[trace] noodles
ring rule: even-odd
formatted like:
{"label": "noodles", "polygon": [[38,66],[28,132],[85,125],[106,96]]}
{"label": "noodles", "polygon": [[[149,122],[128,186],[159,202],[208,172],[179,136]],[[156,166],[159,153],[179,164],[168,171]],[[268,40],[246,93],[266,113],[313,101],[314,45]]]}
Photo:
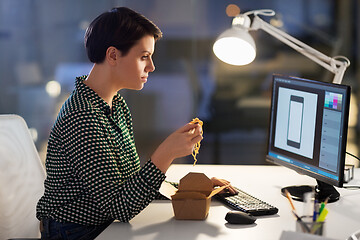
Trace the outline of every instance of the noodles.
{"label": "noodles", "polygon": [[[196,161],[197,163],[197,159],[196,157],[199,152],[200,147],[200,143],[202,141],[198,141],[194,146],[193,150],[192,155],[194,159],[193,167],[194,165],[195,167]],[[194,119],[189,123],[196,123],[200,124],[201,128],[203,126],[203,122],[200,119],[196,118]],[[203,131],[201,131],[201,136],[203,133]]]}

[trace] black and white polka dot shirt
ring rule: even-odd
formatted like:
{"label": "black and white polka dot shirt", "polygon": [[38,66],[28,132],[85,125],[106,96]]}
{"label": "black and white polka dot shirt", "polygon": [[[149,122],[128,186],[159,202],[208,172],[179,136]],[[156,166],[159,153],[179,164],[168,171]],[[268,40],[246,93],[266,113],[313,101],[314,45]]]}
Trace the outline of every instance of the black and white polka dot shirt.
{"label": "black and white polka dot shirt", "polygon": [[118,93],[113,99],[111,112],[108,104],[83,82],[87,76],[77,78],[75,90],[62,107],[50,134],[46,159],[46,166],[47,176],[45,182],[45,191],[37,205],[37,219],[50,218],[62,222],[71,222],[86,225],[96,225],[101,224],[111,219],[117,219],[126,223],[143,209],[154,199],[165,176],[150,160],[141,169],[139,158],[135,146],[130,112],[123,98]]}

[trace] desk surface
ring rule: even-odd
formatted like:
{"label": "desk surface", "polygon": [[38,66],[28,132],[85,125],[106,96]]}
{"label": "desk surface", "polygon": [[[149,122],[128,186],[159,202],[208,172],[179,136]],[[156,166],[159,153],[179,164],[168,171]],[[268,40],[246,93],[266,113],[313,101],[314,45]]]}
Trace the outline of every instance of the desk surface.
{"label": "desk surface", "polygon": [[[256,223],[249,225],[229,225],[224,218],[229,210],[216,200],[212,201],[208,218],[203,221],[197,221],[175,220],[173,216],[173,209],[170,201],[154,201],[145,209],[128,223],[113,222],[97,239],[123,239],[140,240],[154,239],[158,240],[179,239],[195,240],[216,239],[279,239],[283,230],[295,231],[295,221],[289,203],[285,197],[281,196],[280,191],[283,186],[306,184],[315,185],[315,180],[306,176],[298,174],[294,171],[280,166],[249,166],[195,165],[172,165],[166,174],[169,181],[178,181],[189,172],[204,172],[209,178],[214,176],[229,180],[235,186],[277,207],[279,211],[277,215],[257,217]],[[340,200],[327,206],[329,213],[326,220],[325,237],[337,239],[345,239],[360,228],[360,190],[351,190],[339,188],[341,196]],[[355,179],[349,184],[360,185],[360,169],[355,169]],[[303,203],[294,201],[294,204],[300,214],[302,211]]]}

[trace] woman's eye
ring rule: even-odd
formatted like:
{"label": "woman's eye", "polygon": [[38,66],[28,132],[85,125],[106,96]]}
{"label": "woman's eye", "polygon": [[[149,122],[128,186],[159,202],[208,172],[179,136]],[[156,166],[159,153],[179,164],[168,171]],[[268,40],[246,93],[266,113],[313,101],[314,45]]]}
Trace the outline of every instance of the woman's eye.
{"label": "woman's eye", "polygon": [[142,59],[145,60],[150,56],[143,56]]}

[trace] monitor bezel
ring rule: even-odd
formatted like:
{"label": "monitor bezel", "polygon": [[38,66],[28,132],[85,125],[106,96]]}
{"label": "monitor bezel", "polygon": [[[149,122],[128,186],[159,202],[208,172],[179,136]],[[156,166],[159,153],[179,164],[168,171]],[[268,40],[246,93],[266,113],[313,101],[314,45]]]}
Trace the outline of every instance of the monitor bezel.
{"label": "monitor bezel", "polygon": [[[301,174],[307,175],[318,180],[338,187],[342,187],[344,182],[344,171],[341,171],[340,169],[344,169],[345,165],[345,160],[347,139],[348,127],[349,112],[350,100],[351,88],[347,85],[322,82],[297,77],[274,74],[272,79],[271,100],[271,104],[269,122],[268,135],[267,148],[266,161],[279,165],[284,166],[297,172]],[[275,120],[272,116],[274,109],[274,92],[275,82],[276,78],[280,78],[286,80],[297,81],[301,81],[318,86],[327,86],[331,87],[340,88],[344,90],[345,94],[343,101],[345,101],[344,107],[344,118],[343,122],[342,131],[343,135],[341,145],[341,157],[339,165],[339,179],[338,180],[332,179],[308,170],[278,159],[269,155],[269,151],[271,151],[272,135],[272,127],[275,126],[273,122]]]}

